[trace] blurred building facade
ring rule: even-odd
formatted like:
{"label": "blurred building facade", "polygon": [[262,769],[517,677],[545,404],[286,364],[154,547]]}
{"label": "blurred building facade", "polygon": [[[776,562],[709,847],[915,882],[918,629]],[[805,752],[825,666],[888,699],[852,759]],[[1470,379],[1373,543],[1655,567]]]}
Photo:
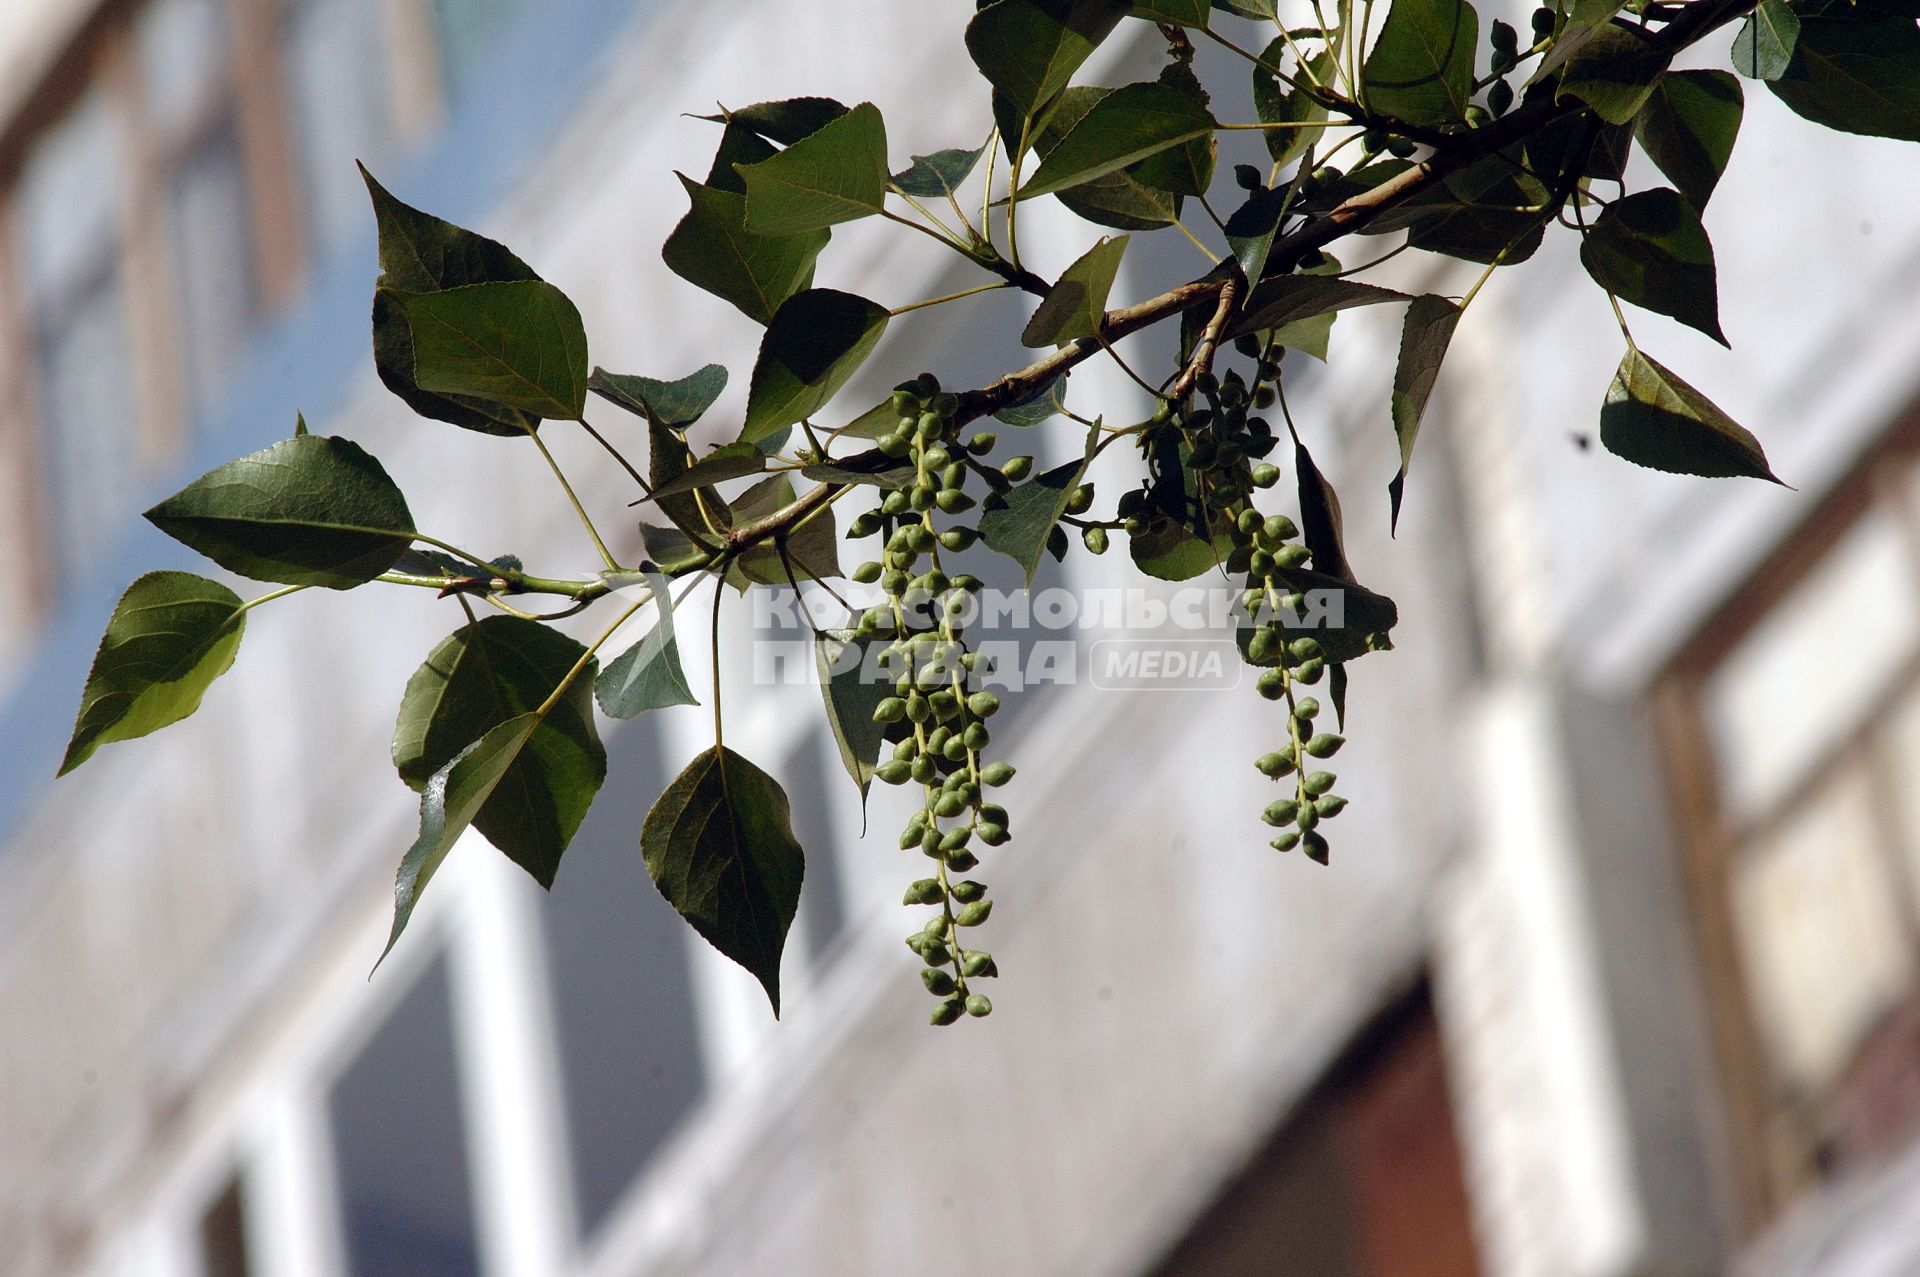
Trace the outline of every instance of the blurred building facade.
{"label": "blurred building facade", "polygon": [[[0,629],[0,1268],[104,1277],[855,1273],[1644,1277],[1736,1271],[1851,1277],[1920,1269],[1920,607],[1919,242],[1905,221],[1920,175],[1895,146],[1817,131],[1752,92],[1742,141],[1710,213],[1732,355],[1644,315],[1636,337],[1757,432],[1796,491],[1651,474],[1606,457],[1590,437],[1619,337],[1566,242],[1488,287],[1454,340],[1396,541],[1388,542],[1383,487],[1395,464],[1384,382],[1398,317],[1342,316],[1330,365],[1301,370],[1292,402],[1345,498],[1353,562],[1402,608],[1398,650],[1355,666],[1334,865],[1269,853],[1256,821],[1272,715],[1254,695],[1044,688],[1009,709],[1016,840],[982,866],[1001,903],[986,936],[1004,970],[991,1020],[935,1033],[906,952],[897,810],[879,793],[865,822],[806,686],[754,688],[746,606],[724,651],[734,743],[785,782],[810,860],[777,1026],[754,983],[694,938],[647,884],[636,829],[654,794],[707,739],[704,710],[607,725],[610,779],[549,896],[476,840],[450,860],[400,948],[370,981],[416,805],[384,760],[399,688],[458,612],[368,590],[264,608],[197,717],[49,784],[104,617],[139,571],[196,563],[130,513],[307,419],[364,443],[403,483],[421,528],[544,563],[571,564],[585,549],[513,444],[414,419],[373,377],[365,341],[374,241],[354,158],[412,202],[503,239],[580,304],[600,364],[665,377],[717,359],[736,376],[714,419],[739,413],[754,327],[666,272],[657,250],[684,207],[670,171],[704,172],[716,134],[679,113],[813,92],[884,106],[895,161],[985,134],[984,96],[957,54],[968,6],[517,0],[38,0],[0,8],[0,552],[14,583]],[[1019,301],[998,294],[898,323],[877,363],[975,385],[1018,362]],[[974,282],[862,225],[838,233],[820,278],[894,306]],[[1172,235],[1136,241],[1121,288],[1143,297],[1202,261]],[[1022,238],[1037,269],[1062,269],[1090,232],[1036,208]],[[623,509],[622,478],[577,439],[553,441],[592,503]],[[1134,581],[1118,555],[1046,570],[1081,591]],[[1131,384],[1089,364],[1070,395],[1119,412]],[[1151,74],[1150,26],[1084,78]],[[1406,276],[1403,283],[1460,293],[1472,276]],[[1106,458],[1102,491],[1127,484],[1127,458]]]}

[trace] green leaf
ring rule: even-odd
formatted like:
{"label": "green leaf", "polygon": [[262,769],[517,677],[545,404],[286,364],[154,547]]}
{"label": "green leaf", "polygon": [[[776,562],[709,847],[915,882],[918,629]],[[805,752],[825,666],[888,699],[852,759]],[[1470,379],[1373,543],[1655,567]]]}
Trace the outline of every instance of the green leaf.
{"label": "green leaf", "polygon": [[1635,121],[1635,135],[1646,153],[1697,211],[1704,211],[1733,151],[1742,119],[1745,98],[1737,77],[1725,71],[1686,70],[1666,74]]}
{"label": "green leaf", "polygon": [[1711,477],[1753,477],[1781,483],[1772,472],[1759,441],[1695,389],[1648,356],[1630,348],[1615,374],[1601,412],[1601,439],[1609,451],[1635,464],[1666,472]]}
{"label": "green leaf", "polygon": [[873,718],[879,702],[892,693],[892,685],[883,678],[877,678],[868,658],[880,645],[873,640],[860,638],[848,630],[825,630],[815,640],[816,663],[827,719],[837,743],[843,764],[859,790],[864,806],[887,728]]}
{"label": "green leaf", "polygon": [[889,310],[859,296],[828,289],[810,289],[787,300],[774,316],[764,336],[752,376],[745,425],[739,438],[750,443],[806,418],[824,407],[872,351],[889,324]]}
{"label": "green leaf", "polygon": [[994,419],[1004,424],[1017,427],[1029,427],[1037,425],[1066,410],[1065,395],[1068,376],[1064,373],[1057,376],[1042,388],[1026,398],[1005,406],[992,414]]}
{"label": "green leaf", "polygon": [[[782,585],[792,581],[835,578],[842,575],[837,556],[839,540],[831,507],[820,510],[794,531],[772,543],[761,543],[744,551],[728,565],[726,581],[744,592],[750,583]],[[734,503],[730,514],[736,526],[756,521],[792,504],[797,497],[790,479],[785,473],[772,476],[753,486]]]}
{"label": "green leaf", "polygon": [[[1269,330],[1270,338],[1276,345],[1301,351],[1323,362],[1327,359],[1332,327],[1338,316],[1338,311],[1330,311],[1287,322]],[[1311,267],[1302,268],[1296,273],[1306,275],[1338,275],[1343,268],[1338,260],[1322,250],[1322,261]]]}
{"label": "green leaf", "polygon": [[823,97],[800,97],[759,103],[727,112],[722,115],[698,117],[709,121],[733,124],[783,146],[795,144],[848,113],[849,108],[835,99]]}
{"label": "green leaf", "polygon": [[1075,126],[1060,139],[1020,189],[1018,198],[1025,199],[1076,186],[1124,168],[1144,158],[1193,139],[1209,136],[1216,125],[1208,110],[1182,91],[1159,83],[1138,83],[1116,89],[1097,100]]}
{"label": "green leaf", "polygon": [[954,195],[977,164],[986,148],[985,143],[971,150],[955,149],[942,150],[929,155],[915,155],[909,168],[890,177],[891,183],[906,195],[924,199],[936,199]]}
{"label": "green leaf", "polygon": [[576,420],[583,414],[589,368],[585,333],[578,310],[559,288],[538,280],[470,285],[433,293],[397,294],[414,337],[414,380],[424,390],[483,399],[541,418]]}
{"label": "green leaf", "polygon": [[1224,231],[1229,247],[1248,280],[1260,280],[1286,201],[1285,185],[1251,192],[1246,200],[1226,221]]}
{"label": "green leaf", "polygon": [[389,938],[375,967],[390,953],[409,922],[422,892],[458,839],[499,786],[539,723],[532,714],[525,714],[500,725],[465,748],[422,786],[419,834],[404,855],[396,877],[394,916]]}
{"label": "green leaf", "polygon": [[348,439],[302,434],[217,468],[146,512],[145,517],[164,532],[234,572],[259,580],[342,589],[355,587],[391,569],[412,542],[416,531],[403,495],[377,460]]}
{"label": "green leaf", "polygon": [[1694,209],[1675,191],[1663,188],[1635,193],[1609,204],[1582,240],[1580,257],[1592,278],[1621,299],[1676,319],[1727,345],[1718,320],[1716,275],[1711,245]]}
{"label": "green leaf", "polygon": [[1134,0],[1130,16],[1138,17],[1157,22],[1187,27],[1202,28],[1208,26],[1210,7],[1208,0]]}
{"label": "green leaf", "polygon": [[747,189],[736,167],[760,162],[778,153],[778,149],[744,124],[727,121],[707,175],[706,184],[717,189],[744,196]]}
{"label": "green leaf", "polygon": [[1365,102],[1369,108],[1415,125],[1443,126],[1462,120],[1472,97],[1474,60],[1480,27],[1476,11],[1464,0],[1393,0],[1378,38],[1362,69]]}
{"label": "green leaf", "polygon": [[1020,338],[1023,345],[1034,348],[1060,344],[1097,334],[1105,314],[1108,297],[1130,237],[1121,236],[1101,239],[1063,272],[1026,324]]}
{"label": "green leaf", "polygon": [[1295,459],[1302,541],[1311,554],[1311,566],[1314,571],[1348,582],[1356,581],[1345,554],[1341,507],[1336,490],[1317,467],[1305,445],[1295,438]]}
{"label": "green leaf", "polygon": [[193,714],[208,686],[231,665],[245,630],[244,605],[236,594],[216,582],[185,572],[161,571],[142,575],[121,597],[109,621],[86,680],[76,724],[58,774],[64,775],[84,763],[100,745],[144,736]]}
{"label": "green leaf", "polygon": [[608,716],[625,720],[651,709],[698,704],[682,669],[676,642],[669,579],[656,571],[641,574],[653,594],[659,618],[652,631],[605,666],[594,682],[594,696]]}
{"label": "green leaf", "polygon": [[1529,258],[1542,242],[1545,225],[1551,214],[1548,188],[1525,167],[1520,147],[1512,145],[1449,176],[1441,185],[1402,203],[1367,224],[1362,233],[1372,235],[1405,228],[1414,247],[1482,263],[1516,264]]}
{"label": "green leaf", "polygon": [[1801,117],[1843,132],[1920,142],[1920,32],[1911,15],[1836,3],[1799,10],[1800,31],[1785,71],[1769,83],[1771,91]]}
{"label": "green leaf", "polygon": [[[1258,121],[1268,124],[1311,124],[1325,122],[1328,110],[1302,91],[1286,87],[1267,67],[1282,67],[1289,50],[1289,41],[1277,36],[1267,47],[1253,70],[1253,101]],[[1270,156],[1276,165],[1286,165],[1298,158],[1323,135],[1324,130],[1319,127],[1268,129],[1262,134]],[[1306,60],[1304,71],[1323,84],[1332,83],[1335,63],[1331,54],[1324,51]]]}
{"label": "green leaf", "polygon": [[[1327,601],[1328,605],[1323,623],[1289,634],[1311,636],[1318,642],[1328,663],[1336,668],[1339,663],[1355,659],[1372,651],[1392,648],[1387,636],[1398,622],[1397,607],[1391,599],[1349,580],[1308,569],[1279,569],[1273,575],[1283,589]],[[1277,663],[1278,654],[1255,662],[1245,645],[1251,636],[1251,627],[1241,627],[1238,634],[1243,656],[1249,664],[1270,665]]]}
{"label": "green leaf", "polygon": [[1273,276],[1260,282],[1251,292],[1238,320],[1231,325],[1227,334],[1229,338],[1276,328],[1307,318],[1353,307],[1408,300],[1407,295],[1394,290],[1348,280],[1307,274]]}
{"label": "green leaf", "polygon": [[1397,530],[1405,482],[1422,416],[1461,314],[1460,307],[1446,298],[1433,293],[1415,297],[1406,314],[1391,395],[1391,415],[1399,449],[1400,462],[1398,472],[1389,485],[1391,529]]}
{"label": "green leaf", "polygon": [[1565,14],[1554,34],[1552,44],[1527,80],[1525,87],[1529,88],[1552,75],[1601,30],[1610,25],[1614,16],[1624,5],[1624,0],[1573,0],[1570,5],[1562,4],[1554,6]]}
{"label": "green leaf", "polygon": [[744,195],[700,184],[678,174],[692,205],[663,245],[662,260],[679,276],[730,303],[760,324],[767,324],[782,303],[811,284],[816,259],[831,237],[825,228],[778,236],[755,235],[746,229]]}
{"label": "green leaf", "polygon": [[728,480],[765,471],[768,461],[768,456],[752,443],[737,441],[717,448],[665,482],[656,484],[651,497],[656,500],[710,486]]}
{"label": "green leaf", "polygon": [[1613,124],[1628,124],[1648,100],[1672,56],[1659,42],[1639,30],[1609,23],[1599,26],[1566,61],[1556,100],[1572,97],[1586,103],[1602,118]]}
{"label": "green leaf", "polygon": [[[1176,194],[1153,188],[1143,180],[1138,166],[1130,166],[1055,194],[1062,204],[1077,215],[1102,226],[1128,231],[1156,229],[1170,225],[1178,217],[1183,199]],[[1048,111],[1035,148],[1043,158],[1084,118],[1094,105],[1113,91],[1107,88],[1075,86],[1065,90]]]}
{"label": "green leaf", "polygon": [[1085,458],[1044,472],[1002,494],[994,493],[985,500],[977,526],[983,543],[1018,562],[1026,571],[1025,585],[1030,589],[1050,534],[1066,510],[1067,505],[1088,464]]}
{"label": "green leaf", "polygon": [[[585,647],[549,626],[517,617],[495,616],[462,627],[440,643],[410,679],[403,694],[391,751],[396,770],[408,784],[418,789],[455,759],[467,745],[538,708],[585,654]],[[467,818],[486,837],[545,886],[550,886],[561,856],[603,780],[606,758],[592,714],[591,687],[597,662],[591,661],[508,762],[506,780]]]}
{"label": "green leaf", "polygon": [[375,365],[382,382],[418,414],[484,433],[519,437],[531,427],[524,413],[489,401],[431,394],[414,383],[413,335],[395,293],[422,293],[474,284],[538,279],[537,274],[502,244],[416,209],[394,198],[362,166],[361,171],[373,204],[379,233],[379,257],[382,273],[376,283],[372,318]]}
{"label": "green leaf", "polygon": [[[1127,171],[1148,187],[1182,196],[1202,196],[1211,188],[1217,157],[1216,139],[1209,133],[1158,152],[1128,167]],[[1157,82],[1184,95],[1204,111],[1210,106],[1210,96],[1187,62],[1174,59],[1162,69]]]}
{"label": "green leaf", "polygon": [[1278,21],[1276,0],[1213,0],[1213,8],[1255,20]]}
{"label": "green leaf", "polygon": [[588,379],[589,390],[632,413],[665,426],[682,429],[697,422],[724,391],[729,379],[728,371],[719,364],[709,364],[687,376],[673,381],[663,381],[648,377],[613,374],[596,367]]}
{"label": "green leaf", "polygon": [[1732,45],[1732,61],[1735,71],[1747,78],[1774,82],[1785,73],[1793,57],[1800,30],[1800,18],[1784,0],[1761,0],[1754,10],[1747,18]]}
{"label": "green leaf", "polygon": [[774,156],[737,170],[746,186],[746,229],[759,236],[791,235],[824,228],[882,211],[888,179],[885,126],[877,106],[863,103]]}
{"label": "green leaf", "polygon": [[[1126,0],[996,0],[978,11],[968,25],[964,40],[976,66],[1013,112],[1025,120],[1035,117],[1043,105],[1064,89],[1077,69],[1114,28],[1130,7]],[[1009,138],[1009,146],[1017,145],[1017,133]]]}
{"label": "green leaf", "polygon": [[662,895],[711,945],[759,979],[778,1016],[780,957],[797,906],[804,872],[804,855],[792,831],[787,798],[778,783],[742,756],[718,744],[695,759],[668,787],[644,820],[640,843],[649,874]]}

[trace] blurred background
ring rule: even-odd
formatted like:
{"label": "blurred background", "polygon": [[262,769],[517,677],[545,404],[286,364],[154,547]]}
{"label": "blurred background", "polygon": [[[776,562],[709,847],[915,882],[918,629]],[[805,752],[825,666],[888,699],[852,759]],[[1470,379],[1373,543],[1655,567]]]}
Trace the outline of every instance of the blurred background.
{"label": "blurred background", "polygon": [[[1608,458],[1591,438],[1620,337],[1563,234],[1475,302],[1442,376],[1396,542],[1386,538],[1387,386],[1399,315],[1342,315],[1329,363],[1289,367],[1295,413],[1343,495],[1358,574],[1400,602],[1399,648],[1355,666],[1332,867],[1266,850],[1255,757],[1275,744],[1270,711],[1253,695],[1044,689],[1008,711],[1016,839],[981,868],[1001,904],[985,934],[1002,970],[992,1019],[934,1032],[907,952],[898,805],[877,793],[864,821],[808,687],[748,688],[750,624],[730,627],[728,740],[784,781],[810,858],[776,1025],[757,987],[683,927],[645,880],[636,827],[665,780],[708,741],[704,709],[606,724],[611,775],[550,896],[476,839],[452,857],[399,949],[371,980],[416,804],[385,761],[399,688],[459,611],[404,590],[293,598],[252,615],[243,653],[194,719],[51,781],[100,629],[125,584],[156,566],[210,570],[136,515],[204,470],[288,434],[295,413],[380,455],[436,535],[562,570],[592,562],[541,471],[513,444],[413,418],[373,377],[366,334],[375,241],[355,158],[405,200],[502,239],[581,305],[599,364],[663,378],[722,361],[735,384],[708,421],[738,420],[757,330],[665,270],[657,252],[719,135],[683,114],[810,92],[883,105],[893,160],[986,137],[986,94],[958,43],[970,4],[636,0],[15,0],[0,10],[0,772],[0,1270],[23,1277],[528,1277],[807,1273],[1617,1277],[1920,1273],[1920,438],[1911,400],[1920,386],[1920,170],[1906,150],[1805,125],[1751,84],[1742,140],[1710,213],[1731,354],[1655,316],[1633,316],[1638,340],[1756,432],[1794,489],[1651,474]],[[969,386],[1019,364],[1020,300],[997,293],[897,322],[849,411],[921,367]],[[976,281],[865,224],[838,233],[820,280],[897,306]],[[1117,302],[1205,269],[1189,243],[1137,234]],[[1052,276],[1099,232],[1040,206],[1022,222],[1029,266]],[[1131,22],[1079,79],[1150,78],[1164,51],[1150,24]],[[599,509],[625,509],[620,474],[556,428],[554,446]],[[1089,363],[1069,395],[1112,419],[1140,407],[1129,381]],[[1136,580],[1121,554],[1047,567],[1043,580],[1081,590]],[[1401,256],[1385,282],[1460,294],[1477,270]],[[1206,54],[1220,119],[1252,119],[1241,68]],[[1128,484],[1129,457],[1107,457],[1104,499]]]}

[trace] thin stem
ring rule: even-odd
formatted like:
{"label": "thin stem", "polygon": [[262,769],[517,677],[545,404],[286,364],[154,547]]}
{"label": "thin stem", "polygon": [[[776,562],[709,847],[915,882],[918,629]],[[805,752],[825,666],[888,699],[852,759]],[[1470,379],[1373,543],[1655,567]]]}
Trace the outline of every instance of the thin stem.
{"label": "thin stem", "polygon": [[903,314],[930,307],[982,293],[1012,287],[1011,281],[1001,280],[991,283],[977,286],[892,309],[889,314],[896,317]]}
{"label": "thin stem", "polygon": [[943,221],[914,197],[906,192],[897,185],[889,181],[887,189],[901,198],[943,233],[957,241],[959,237]]}
{"label": "thin stem", "polygon": [[1171,219],[1171,224],[1213,264],[1218,265],[1221,259],[1187,228],[1178,217]]}
{"label": "thin stem", "polygon": [[624,623],[645,606],[651,596],[650,591],[647,598],[642,598],[632,603],[615,618],[585,650],[545,699],[533,712],[536,719],[543,719],[565,694],[572,684],[591,662],[598,651]]}
{"label": "thin stem", "polygon": [[650,497],[652,493],[651,486],[634,465],[609,441],[596,430],[584,417],[579,419],[579,423],[595,441],[599,443],[612,457],[634,480],[645,494]]}
{"label": "thin stem", "polygon": [[1007,210],[1005,218],[1009,260],[1016,270],[1022,269],[1017,238],[1017,219],[1018,195],[1022,164],[1030,141],[1031,119],[1025,119],[1022,124],[1015,156],[1010,160],[1008,193],[1006,199]]}
{"label": "thin stem", "polygon": [[987,164],[984,175],[982,198],[980,235],[987,249],[992,250],[992,225],[991,216],[993,181],[1000,145],[1000,133],[997,123],[990,133],[987,145]]}
{"label": "thin stem", "polygon": [[619,565],[601,538],[590,517],[542,438],[537,431],[529,431],[529,436],[533,441],[560,484],[582,525],[585,529],[608,570],[619,571]]}
{"label": "thin stem", "polygon": [[310,588],[307,584],[296,584],[283,587],[243,602],[237,612],[243,613],[255,607]]}
{"label": "thin stem", "polygon": [[416,532],[413,535],[413,540],[442,550],[481,568],[491,575],[500,575],[500,569],[487,559],[434,537]]}
{"label": "thin stem", "polygon": [[[719,637],[721,603],[724,596],[724,581],[716,575],[714,587],[714,598],[710,631],[710,647],[714,732],[716,753],[723,747],[723,731],[721,662]],[[724,782],[725,769],[723,765],[722,772]]]}
{"label": "thin stem", "polygon": [[979,261],[967,246],[952,238],[951,234],[912,219],[903,217],[889,210],[882,208],[879,216],[903,226],[909,227],[928,236],[944,246],[958,252],[972,260]]}

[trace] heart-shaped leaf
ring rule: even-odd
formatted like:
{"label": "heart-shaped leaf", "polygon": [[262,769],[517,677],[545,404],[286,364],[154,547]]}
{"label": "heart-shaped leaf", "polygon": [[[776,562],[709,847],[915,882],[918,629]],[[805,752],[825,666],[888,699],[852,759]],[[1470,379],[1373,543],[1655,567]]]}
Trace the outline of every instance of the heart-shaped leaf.
{"label": "heart-shaped leaf", "polygon": [[1149,156],[1212,133],[1216,123],[1207,109],[1187,94],[1162,83],[1139,83],[1116,89],[1100,98],[1072,129],[1064,135],[1020,188],[1019,198],[1025,199],[1064,189],[1113,173]]}
{"label": "heart-shaped leaf", "polygon": [[1800,29],[1800,16],[1783,0],[1761,0],[1737,34],[1732,47],[1732,60],[1735,71],[1746,78],[1770,81],[1779,79],[1786,71],[1792,59]]}
{"label": "heart-shaped leaf", "polygon": [[1892,5],[1835,2],[1800,6],[1796,11],[1801,24],[1786,67],[1768,86],[1795,114],[1833,129],[1864,135],[1920,142],[1920,30],[1911,11]]}
{"label": "heart-shaped leaf", "polygon": [[630,412],[669,427],[683,429],[697,422],[724,391],[729,379],[727,370],[719,364],[710,364],[678,380],[667,381],[641,376],[613,374],[596,367],[588,380],[588,389]]}
{"label": "heart-shaped leaf", "polygon": [[1397,474],[1389,484],[1391,529],[1396,529],[1412,453],[1424,411],[1461,314],[1460,306],[1435,293],[1416,297],[1406,313],[1391,395],[1391,415],[1399,449],[1400,462]]}
{"label": "heart-shaped leaf", "polygon": [[1572,97],[1588,104],[1600,117],[1614,124],[1628,124],[1647,102],[1673,55],[1664,45],[1638,29],[1606,23],[1598,27],[1566,60],[1557,96],[1560,101]]}
{"label": "heart-shaped leaf", "polygon": [[885,126],[877,106],[864,102],[771,158],[737,169],[746,187],[746,228],[759,236],[791,235],[822,229],[882,211],[888,179]]}
{"label": "heart-shaped leaf", "polygon": [[682,670],[675,635],[669,578],[657,572],[641,574],[652,593],[659,619],[648,634],[606,665],[594,683],[594,693],[602,709],[612,718],[630,719],[647,710],[698,703]]}
{"label": "heart-shaped leaf", "polygon": [[735,125],[772,142],[785,146],[793,145],[848,113],[849,108],[833,98],[809,96],[758,103],[729,111],[722,115],[700,116],[705,120]]}
{"label": "heart-shaped leaf", "polygon": [[1474,61],[1480,24],[1474,8],[1463,0],[1394,0],[1363,70],[1367,106],[1379,112],[1416,125],[1441,126],[1462,120],[1472,98]]}
{"label": "heart-shaped leaf", "polygon": [[942,150],[929,155],[911,157],[913,161],[909,168],[892,176],[891,183],[904,194],[924,199],[952,197],[972,171],[986,148],[984,144],[971,150],[955,149]]}
{"label": "heart-shaped leaf", "polygon": [[1630,349],[1614,375],[1601,412],[1601,441],[1612,453],[1636,464],[1665,472],[1712,477],[1753,477],[1781,483],[1772,472],[1759,441],[1685,381],[1636,349]]}
{"label": "heart-shaped leaf", "polygon": [[730,303],[760,324],[767,324],[782,303],[811,284],[816,259],[831,237],[825,227],[786,235],[757,235],[747,230],[745,195],[696,182],[677,174],[689,197],[691,207],[666,240],[661,253],[666,265],[682,278]]}
{"label": "heart-shaped leaf", "polygon": [[1292,274],[1272,277],[1260,282],[1250,293],[1240,316],[1229,328],[1228,338],[1277,328],[1304,319],[1353,307],[1408,300],[1407,295],[1393,290],[1348,280],[1309,274]]}
{"label": "heart-shaped leaf", "polygon": [[984,502],[978,525],[983,543],[1013,559],[1025,569],[1025,584],[1030,589],[1048,540],[1088,465],[1085,458],[1044,472],[1002,494],[992,494]]}
{"label": "heart-shaped leaf", "polygon": [[1026,347],[1044,347],[1096,335],[1105,314],[1108,297],[1130,237],[1102,238],[1064,271],[1034,312],[1019,338]]}
{"label": "heart-shaped leaf", "polygon": [[879,702],[892,693],[892,684],[870,658],[884,645],[859,637],[849,630],[826,630],[815,637],[816,665],[828,720],[846,770],[858,788],[864,804],[884,741],[886,726],[873,718]]}
{"label": "heart-shaped leaf", "polygon": [[779,1016],[779,966],[786,936],[796,911],[804,872],[804,854],[792,831],[788,800],[778,783],[741,755],[720,745],[701,754],[667,787],[642,824],[641,845],[648,872],[663,896],[712,946],[756,976]]}
{"label": "heart-shaped leaf", "polygon": [[1716,275],[1711,245],[1694,208],[1673,189],[1656,189],[1631,194],[1608,205],[1582,240],[1581,260],[1594,280],[1621,299],[1674,318],[1727,345],[1718,320]]}
{"label": "heart-shaped leaf", "polygon": [[350,440],[301,434],[219,467],[146,512],[145,517],[161,530],[233,572],[259,580],[343,589],[359,585],[391,569],[412,542],[416,531],[403,495],[378,461]]}
{"label": "heart-shaped leaf", "polygon": [[196,710],[207,687],[231,665],[244,633],[245,607],[237,595],[220,584],[189,573],[162,570],[142,576],[121,597],[109,621],[86,680],[76,724],[58,773],[64,775],[84,763],[101,744],[141,737],[187,717]]}
{"label": "heart-shaped leaf", "polygon": [[1726,166],[1738,135],[1744,109],[1744,93],[1736,77],[1724,71],[1692,70],[1672,72],[1663,77],[1634,123],[1635,135],[1644,150],[1696,211],[1703,211]]}
{"label": "heart-shaped leaf", "polygon": [[1075,71],[1111,32],[1130,7],[1126,0],[995,0],[978,11],[967,27],[964,41],[977,67],[1016,118],[1016,128],[1004,129],[1010,149],[1018,144],[1018,119],[1031,119],[1067,85]]}
{"label": "heart-shaped leaf", "polygon": [[[1319,124],[1327,119],[1327,109],[1302,89],[1286,86],[1269,68],[1280,68],[1289,51],[1290,41],[1278,36],[1270,42],[1253,71],[1253,100],[1257,117],[1262,123],[1294,126]],[[1270,157],[1276,165],[1290,164],[1319,140],[1324,130],[1318,127],[1283,127],[1262,132]],[[1331,54],[1324,51],[1306,60],[1302,69],[1308,77],[1323,85],[1332,83],[1335,65]]]}
{"label": "heart-shaped leaf", "polygon": [[822,410],[871,352],[888,326],[890,312],[863,297],[828,289],[810,289],[787,300],[774,315],[762,342],[751,381],[746,419],[740,438],[750,443]]}
{"label": "heart-shaped leaf", "polygon": [[397,295],[412,331],[415,381],[424,390],[488,400],[540,418],[576,420],[583,414],[589,369],[586,337],[579,313],[562,291],[541,280],[478,284],[429,293]]}

